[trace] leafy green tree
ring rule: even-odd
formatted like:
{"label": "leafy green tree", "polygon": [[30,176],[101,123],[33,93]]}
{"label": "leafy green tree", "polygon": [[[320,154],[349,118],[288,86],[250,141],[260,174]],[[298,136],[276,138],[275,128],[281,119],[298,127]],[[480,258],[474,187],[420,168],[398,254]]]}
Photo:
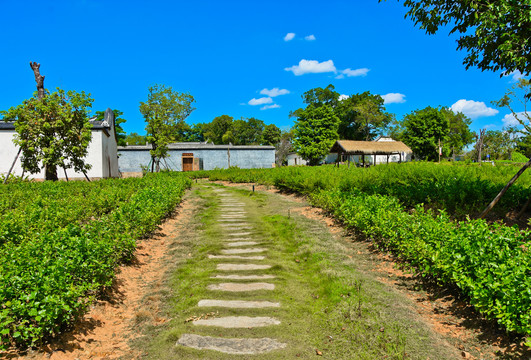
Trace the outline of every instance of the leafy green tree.
{"label": "leafy green tree", "polygon": [[445,151],[452,154],[454,160],[455,162],[455,155],[461,152],[468,145],[473,143],[475,138],[474,134],[470,129],[471,119],[467,117],[462,113],[454,113],[450,108],[442,108],[440,111],[448,120],[449,127],[447,136],[444,140],[444,146],[449,150]]}
{"label": "leafy green tree", "polygon": [[[113,111],[115,119],[115,125],[117,144],[119,146],[126,146],[127,142],[126,139],[127,135],[122,126],[120,125],[126,122],[127,121],[119,116],[124,115],[122,111],[114,109]],[[103,121],[105,116],[105,111],[97,111],[95,112],[96,116],[96,120],[99,121]]]}
{"label": "leafy green tree", "polygon": [[334,142],[338,137],[337,132],[339,120],[333,109],[330,105],[325,105],[319,106],[309,105],[302,111],[298,111],[297,119],[294,125],[294,140],[293,144],[296,151],[304,159],[308,161],[310,165],[316,165],[328,154],[330,149]]}
{"label": "leafy green tree", "polygon": [[360,94],[354,94],[347,98],[340,101],[336,109],[336,113],[340,119],[340,123],[338,131],[339,138],[348,140],[363,140],[368,141],[372,140],[388,126],[394,117],[385,111],[384,100],[380,95],[374,95],[367,91]]}
{"label": "leafy green tree", "polygon": [[137,134],[139,133],[134,132],[129,134],[127,134],[125,139],[126,145],[145,145],[147,142],[146,136],[142,135]]}
{"label": "leafy green tree", "polygon": [[483,156],[485,159],[487,155],[490,155],[490,160],[497,160],[508,159],[512,147],[510,135],[507,131],[495,130],[490,130],[486,132],[483,144]]}
{"label": "leafy green tree", "polygon": [[201,123],[196,123],[191,126],[186,134],[185,139],[185,141],[190,142],[204,142],[205,140],[204,134],[207,126],[207,124]]}
{"label": "leafy green tree", "polygon": [[524,155],[528,158],[531,158],[531,135],[525,135],[516,139],[516,143],[515,148],[516,150]]}
{"label": "leafy green tree", "polygon": [[531,47],[528,42],[531,37],[531,5],[530,1],[501,0],[404,0],[404,6],[410,8],[406,15],[429,34],[434,34],[442,27],[450,27],[450,34],[459,32],[458,50],[465,49],[468,53],[464,60],[467,69],[471,67],[476,67],[482,70],[503,71],[507,73],[518,71],[527,76],[531,70]]}
{"label": "leafy green tree", "polygon": [[[222,115],[213,119],[211,123],[205,125],[204,137],[207,141],[211,141],[215,144],[224,144],[223,137],[228,131],[232,131],[233,121],[233,117],[226,115]],[[231,139],[233,134],[230,134]]]}
{"label": "leafy green tree", "polygon": [[[347,140],[372,140],[387,127],[394,117],[385,111],[384,100],[378,95],[374,95],[367,91],[363,93],[354,94],[346,98],[340,100],[340,94],[335,91],[335,87],[331,84],[324,88],[314,88],[307,91],[302,95],[303,102],[314,107],[328,106],[332,108],[335,114],[340,120],[338,130],[339,138]],[[290,113],[290,116],[297,117],[305,111],[302,107]]]}
{"label": "leafy green tree", "polygon": [[22,150],[22,168],[31,173],[39,173],[42,165],[45,169],[45,180],[57,180],[57,168],[61,167],[65,169],[73,168],[76,172],[84,173],[92,167],[85,160],[92,134],[90,121],[88,117],[93,100],[90,95],[83,92],[67,91],[57,88],[57,92],[49,93],[43,90],[40,99],[37,91],[31,99],[24,100],[22,104],[3,112],[4,120],[10,120],[14,121],[16,133],[14,141]]}
{"label": "leafy green tree", "polygon": [[184,140],[189,127],[184,121],[194,109],[192,105],[195,101],[192,95],[175,91],[170,87],[163,85],[154,85],[148,89],[148,98],[147,102],[140,102],[140,110],[146,122],[147,140],[152,146],[150,153],[152,158],[152,172],[156,166],[158,172],[160,170],[160,160],[168,156],[168,145],[172,142]]}
{"label": "leafy green tree", "polygon": [[280,129],[274,124],[269,124],[271,125],[266,125],[262,134],[262,139],[261,143],[264,145],[276,145],[280,142],[282,133]]}
{"label": "leafy green tree", "polygon": [[439,139],[442,143],[449,132],[449,121],[442,111],[436,108],[428,107],[422,110],[418,110],[406,115],[403,121],[405,130],[404,129],[403,140],[413,151],[415,155],[422,159],[433,160],[438,159]]}

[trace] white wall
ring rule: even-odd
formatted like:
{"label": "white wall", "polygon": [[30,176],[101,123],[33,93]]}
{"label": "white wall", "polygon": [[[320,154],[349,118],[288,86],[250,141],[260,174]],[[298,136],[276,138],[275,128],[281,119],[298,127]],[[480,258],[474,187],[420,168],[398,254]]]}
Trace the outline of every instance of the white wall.
{"label": "white wall", "polygon": [[[94,130],[92,133],[92,138],[88,148],[88,154],[85,161],[93,166],[86,174],[91,178],[96,178],[109,177],[109,162],[110,164],[111,172],[110,176],[119,177],[117,155],[112,156],[113,151],[112,144],[114,140],[114,154],[116,154],[116,142],[114,139],[114,129],[111,136],[107,137],[102,130]],[[6,175],[18,151],[18,147],[12,141],[15,134],[15,130],[2,130],[0,133],[0,174]],[[13,168],[12,175],[21,176],[23,172],[20,157]],[[73,169],[68,169],[67,174],[70,179],[78,178],[83,179],[85,174],[73,172]],[[25,173],[24,175],[32,179],[44,179],[44,170],[36,174]],[[57,171],[59,179],[65,179],[63,168],[58,168]],[[107,173],[104,170],[104,155],[102,151],[104,147],[104,141],[106,144],[105,161]]]}

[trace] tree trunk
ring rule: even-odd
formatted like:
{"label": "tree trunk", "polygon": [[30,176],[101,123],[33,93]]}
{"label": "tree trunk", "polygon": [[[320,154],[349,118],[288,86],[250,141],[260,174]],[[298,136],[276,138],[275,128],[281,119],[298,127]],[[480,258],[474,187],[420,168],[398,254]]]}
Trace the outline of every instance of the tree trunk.
{"label": "tree trunk", "polygon": [[521,175],[530,165],[531,167],[531,160],[529,160],[519,171],[506,185],[500,192],[487,207],[479,216],[479,218],[484,218],[497,203],[509,188]]}
{"label": "tree trunk", "polygon": [[483,130],[480,130],[480,133],[477,145],[478,157],[478,162],[481,166],[482,158],[482,152],[484,137],[485,133],[485,129],[481,129]]}
{"label": "tree trunk", "polygon": [[[41,102],[45,96],[44,82],[45,76],[40,75],[40,64],[35,62],[30,62],[30,66],[34,73],[36,83],[37,83],[38,98]],[[57,166],[49,166],[45,165],[45,180],[49,180],[56,181],[58,180],[57,171]]]}
{"label": "tree trunk", "polygon": [[40,100],[44,99],[45,93],[43,82],[44,82],[45,76],[40,75],[40,64],[35,62],[30,62],[30,66],[34,72],[35,80],[37,84],[38,98]]}

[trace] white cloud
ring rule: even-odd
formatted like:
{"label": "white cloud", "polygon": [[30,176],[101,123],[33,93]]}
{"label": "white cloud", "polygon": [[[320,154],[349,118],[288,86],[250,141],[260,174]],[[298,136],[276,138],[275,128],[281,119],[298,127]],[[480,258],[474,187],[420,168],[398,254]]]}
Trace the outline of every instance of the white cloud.
{"label": "white cloud", "polygon": [[[504,118],[502,119],[504,126],[519,126],[520,122],[516,119],[514,115],[512,113],[504,116]],[[531,117],[531,114],[524,112],[520,112],[516,114],[520,120],[524,120],[525,121]]]}
{"label": "white cloud", "polygon": [[314,73],[337,72],[337,71],[332,60],[325,61],[321,62],[321,63],[315,60],[308,60],[302,59],[299,64],[285,69],[287,71],[291,71],[297,76],[309,73]]}
{"label": "white cloud", "polygon": [[293,38],[294,40],[295,34],[296,33],[287,33],[285,37],[284,36],[284,41],[291,41]]}
{"label": "white cloud", "polygon": [[366,68],[362,68],[351,70],[353,69],[348,68],[347,69],[341,70],[340,73],[347,76],[347,77],[351,77],[366,76],[370,69]]}
{"label": "white cloud", "polygon": [[316,40],[316,38],[313,34],[308,36],[307,37],[306,35],[304,39],[308,41],[312,41]]}
{"label": "white cloud", "polygon": [[266,105],[260,108],[260,110],[264,110],[276,108],[280,108],[280,105],[276,104],[272,104],[270,105]]}
{"label": "white cloud", "polygon": [[343,79],[345,77],[344,74],[340,74],[336,76],[335,79]]}
{"label": "white cloud", "polygon": [[519,71],[517,70],[515,70],[509,73],[504,73],[503,76],[506,77],[512,77],[512,81],[517,82],[521,79],[523,78],[523,74]]}
{"label": "white cloud", "polygon": [[341,94],[338,99],[340,101],[344,100],[345,99],[349,98],[349,96],[344,94]]}
{"label": "white cloud", "polygon": [[480,117],[494,116],[500,112],[496,109],[487,107],[484,102],[475,101],[471,100],[463,99],[459,100],[451,106],[451,110],[455,113],[460,112],[473,119]]}
{"label": "white cloud", "polygon": [[281,95],[289,94],[290,92],[289,90],[285,89],[274,88],[269,90],[270,89],[265,88],[260,91],[260,94],[269,96],[270,97],[275,97]]}
{"label": "white cloud", "polygon": [[403,94],[399,93],[387,93],[389,94],[381,95],[384,101],[384,104],[401,103],[402,103],[406,102],[405,97],[407,97]]}
{"label": "white cloud", "polygon": [[255,106],[256,105],[260,105],[269,104],[273,102],[272,98],[270,97],[264,97],[260,98],[257,98],[259,99],[254,98],[249,101],[248,104],[251,105]]}

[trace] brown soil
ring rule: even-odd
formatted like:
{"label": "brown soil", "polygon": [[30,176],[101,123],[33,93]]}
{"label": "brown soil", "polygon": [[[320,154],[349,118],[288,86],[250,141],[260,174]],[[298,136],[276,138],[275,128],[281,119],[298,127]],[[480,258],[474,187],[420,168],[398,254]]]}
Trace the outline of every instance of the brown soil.
{"label": "brown soil", "polygon": [[167,319],[160,317],[158,296],[149,296],[162,286],[168,262],[166,261],[172,244],[179,241],[177,235],[185,228],[193,206],[185,199],[177,211],[162,224],[154,235],[139,242],[134,261],[130,264],[121,266],[112,287],[104,294],[103,299],[98,300],[84,317],[76,322],[73,329],[56,339],[39,350],[31,350],[24,354],[13,351],[5,353],[0,353],[0,357],[4,356],[9,359],[50,359],[55,360],[88,359],[116,359],[123,356],[132,359],[137,359],[142,355],[128,346],[129,341],[140,335],[134,328],[134,323],[149,318],[151,323],[158,324],[164,323]]}

